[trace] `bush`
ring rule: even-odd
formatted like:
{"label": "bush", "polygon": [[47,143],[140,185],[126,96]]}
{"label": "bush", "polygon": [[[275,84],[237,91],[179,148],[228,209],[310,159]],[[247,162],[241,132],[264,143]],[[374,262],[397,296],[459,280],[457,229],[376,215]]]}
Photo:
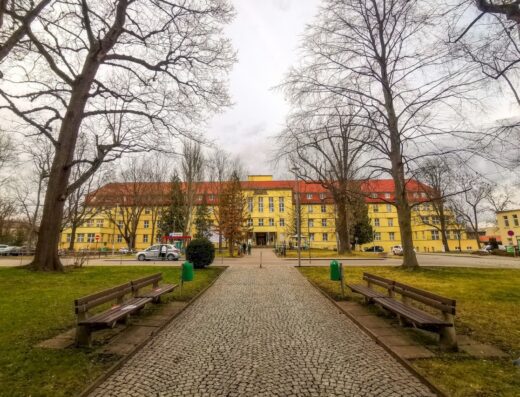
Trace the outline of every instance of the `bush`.
{"label": "bush", "polygon": [[186,252],[186,256],[187,260],[194,264],[194,268],[203,268],[211,264],[215,257],[215,249],[212,243],[208,239],[204,238],[198,238],[191,241],[187,247]]}

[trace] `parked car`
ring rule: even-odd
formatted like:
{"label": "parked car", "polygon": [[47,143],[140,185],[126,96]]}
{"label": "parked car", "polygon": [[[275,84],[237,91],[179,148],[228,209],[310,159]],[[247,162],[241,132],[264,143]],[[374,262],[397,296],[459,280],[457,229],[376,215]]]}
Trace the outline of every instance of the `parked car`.
{"label": "parked car", "polygon": [[366,247],[364,248],[364,252],[384,252],[384,248],[381,246],[373,246],[371,247]]}
{"label": "parked car", "polygon": [[127,254],[131,252],[131,250],[130,250],[126,247],[122,248],[121,248],[117,251],[122,254]]}
{"label": "parked car", "polygon": [[392,246],[390,250],[392,254],[397,255],[402,255],[403,253],[403,249],[401,245],[395,245],[397,246]]}
{"label": "parked car", "polygon": [[491,253],[493,249],[493,246],[488,244],[478,250],[481,252]]}
{"label": "parked car", "polygon": [[[161,245],[157,244],[150,247],[143,251],[138,252],[136,255],[137,260],[141,261],[159,259],[159,252]],[[180,251],[174,246],[170,244],[165,244],[167,247],[166,260],[171,260],[175,261],[179,260],[180,256]]]}
{"label": "parked car", "polygon": [[7,255],[3,253],[7,250],[8,247],[9,249],[9,246],[4,244],[0,244],[0,255]]}

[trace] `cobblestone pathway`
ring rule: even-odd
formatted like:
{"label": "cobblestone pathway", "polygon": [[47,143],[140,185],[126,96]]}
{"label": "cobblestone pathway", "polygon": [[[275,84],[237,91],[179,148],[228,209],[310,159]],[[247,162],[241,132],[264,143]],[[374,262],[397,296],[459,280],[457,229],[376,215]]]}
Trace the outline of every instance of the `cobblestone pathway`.
{"label": "cobblestone pathway", "polygon": [[207,292],[97,389],[91,396],[287,396],[431,396],[431,392],[307,283],[295,268],[268,266],[262,269],[248,265],[236,265],[229,268]]}

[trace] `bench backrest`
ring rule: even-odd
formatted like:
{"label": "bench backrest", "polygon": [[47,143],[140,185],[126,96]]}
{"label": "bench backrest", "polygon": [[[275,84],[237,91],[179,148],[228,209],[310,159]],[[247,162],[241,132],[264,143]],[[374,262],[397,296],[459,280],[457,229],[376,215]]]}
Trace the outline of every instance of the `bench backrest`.
{"label": "bench backrest", "polygon": [[162,279],[162,273],[159,273],[155,274],[131,281],[132,289],[135,292],[142,288],[143,288],[149,285],[157,286],[158,284]]}
{"label": "bench backrest", "polygon": [[363,279],[369,284],[375,284],[384,288],[391,290],[395,282],[392,280],[381,277],[373,274],[367,273],[363,273]]}
{"label": "bench backrest", "polygon": [[448,298],[414,287],[398,282],[394,282],[393,291],[403,296],[403,297],[407,297],[422,303],[428,306],[438,309],[444,313],[449,313],[455,315],[456,309],[456,300]]}
{"label": "bench backrest", "polygon": [[92,294],[75,300],[75,310],[76,314],[80,314],[88,312],[89,309],[94,307],[99,306],[107,302],[115,300],[122,301],[124,296],[132,291],[131,283],[127,283],[119,286],[115,287]]}

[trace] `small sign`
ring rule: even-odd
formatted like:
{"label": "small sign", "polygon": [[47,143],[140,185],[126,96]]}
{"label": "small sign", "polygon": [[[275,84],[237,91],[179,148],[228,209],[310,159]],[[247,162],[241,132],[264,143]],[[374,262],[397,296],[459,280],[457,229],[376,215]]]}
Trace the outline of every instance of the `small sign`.
{"label": "small sign", "polygon": [[511,237],[514,236],[514,234],[515,234],[513,230],[510,230],[507,232],[509,234],[507,235]]}
{"label": "small sign", "polygon": [[168,236],[173,237],[179,237],[183,236],[183,233],[181,232],[173,232],[168,234],[170,235]]}
{"label": "small sign", "polygon": [[100,240],[100,235],[98,234],[95,235],[95,240],[98,241]]}

